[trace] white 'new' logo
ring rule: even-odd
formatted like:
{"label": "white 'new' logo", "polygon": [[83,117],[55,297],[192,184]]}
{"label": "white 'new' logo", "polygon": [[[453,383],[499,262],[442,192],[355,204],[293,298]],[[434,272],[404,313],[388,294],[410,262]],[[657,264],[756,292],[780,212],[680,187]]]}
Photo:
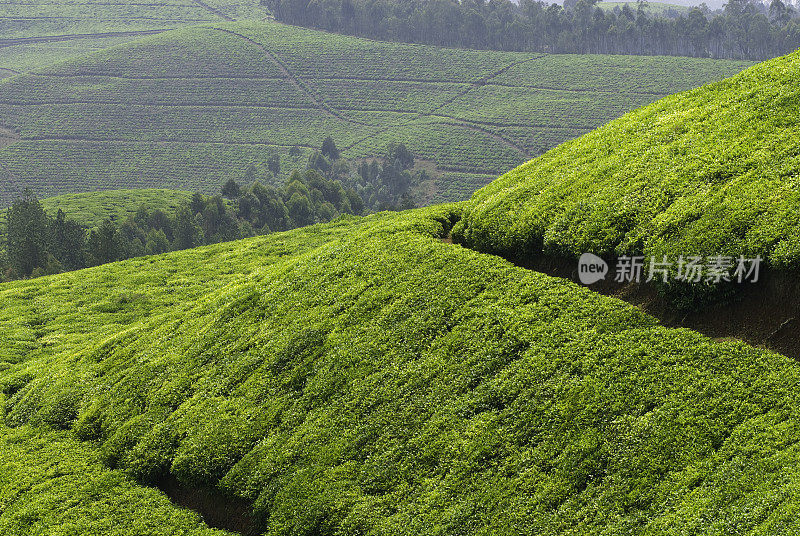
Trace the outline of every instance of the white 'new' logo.
{"label": "white 'new' logo", "polygon": [[578,273],[581,284],[590,285],[605,278],[608,273],[608,265],[602,258],[590,253],[584,253],[579,259]]}

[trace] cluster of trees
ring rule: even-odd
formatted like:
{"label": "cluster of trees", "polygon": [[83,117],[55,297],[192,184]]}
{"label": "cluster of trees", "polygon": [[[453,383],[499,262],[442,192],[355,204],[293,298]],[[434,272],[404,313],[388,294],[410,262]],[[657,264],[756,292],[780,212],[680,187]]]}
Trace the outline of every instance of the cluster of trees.
{"label": "cluster of trees", "polygon": [[255,182],[245,190],[232,180],[223,185],[223,194],[210,197],[197,193],[173,215],[141,205],[134,215],[121,222],[106,220],[98,227],[90,230],[67,218],[61,209],[54,218],[47,215],[38,199],[29,190],[12,204],[7,214],[6,247],[0,260],[0,279],[5,280],[57,273],[143,255],[156,254],[263,234],[331,220],[342,214],[363,214],[364,204],[356,192],[338,182],[329,180],[314,170],[292,172],[286,185],[280,188]]}
{"label": "cluster of trees", "polygon": [[508,0],[317,0],[261,0],[272,9],[277,19],[288,23],[377,39],[455,47],[531,52],[666,55],[761,60],[791,52],[800,46],[800,21],[795,10],[781,0],[772,0],[769,6],[753,0],[729,0],[724,9],[712,12],[704,3],[685,14],[674,12],[666,16],[648,10],[642,0],[635,9],[625,6],[611,10],[598,8],[596,0],[565,0],[564,7],[535,0],[522,0],[518,5]]}
{"label": "cluster of trees", "polygon": [[[310,156],[307,170],[293,170],[282,187],[255,181],[253,169],[245,172],[245,179],[253,181],[245,189],[232,179],[223,184],[221,195],[207,196],[197,193],[173,215],[142,205],[133,216],[121,222],[108,219],[97,228],[87,229],[68,219],[60,208],[54,218],[47,215],[38,199],[28,190],[7,211],[6,246],[0,253],[0,281],[58,273],[144,255],[157,254],[279,231],[332,220],[342,214],[361,215],[372,210],[396,210],[414,208],[415,202],[409,191],[412,185],[429,178],[424,171],[412,171],[416,159],[403,144],[390,144],[383,158],[362,162],[352,171],[350,163],[341,158],[334,141],[327,137],[321,148]],[[269,170],[275,177],[281,170],[277,156],[268,161]]]}
{"label": "cluster of trees", "polygon": [[415,158],[403,143],[390,143],[384,154],[379,158],[357,162],[352,168],[351,163],[341,158],[334,140],[327,138],[323,143],[320,151],[313,152],[309,158],[308,169],[315,169],[331,180],[341,182],[354,190],[363,200],[367,209],[371,211],[394,210],[403,210],[416,207],[416,201],[410,189],[431,178],[423,169],[414,170]]}

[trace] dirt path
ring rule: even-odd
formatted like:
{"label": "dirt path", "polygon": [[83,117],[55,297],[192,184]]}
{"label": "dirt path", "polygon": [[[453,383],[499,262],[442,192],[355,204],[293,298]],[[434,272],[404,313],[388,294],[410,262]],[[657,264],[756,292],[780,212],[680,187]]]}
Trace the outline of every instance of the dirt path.
{"label": "dirt path", "polygon": [[0,126],[0,147],[2,147],[18,141],[20,137],[18,133],[12,129],[6,127]]}
{"label": "dirt path", "polygon": [[152,35],[171,30],[171,28],[166,29],[149,30],[116,32],[111,32],[87,34],[69,34],[54,36],[45,36],[7,39],[0,39],[0,48],[22,45],[41,43],[58,42],[79,39],[105,38],[120,37],[131,37]]}
{"label": "dirt path", "polygon": [[101,105],[135,107],[181,108],[201,108],[254,109],[305,110],[317,110],[315,106],[304,106],[272,105],[253,103],[243,103],[239,104],[229,103],[193,102],[181,103],[177,103],[150,101],[127,102],[123,101],[98,101],[59,100],[31,102],[8,100],[0,100],[0,103],[8,105],[25,106],[81,105]]}
{"label": "dirt path", "polygon": [[317,149],[317,147],[300,144],[281,144],[268,142],[248,141],[211,141],[189,140],[180,140],[163,138],[147,140],[138,140],[115,138],[94,138],[83,136],[28,136],[19,141],[35,141],[39,142],[58,141],[67,141],[93,143],[144,144],[147,143],[164,145],[169,144],[200,145],[243,146],[254,146],[277,147],[287,148],[296,147],[311,149]]}
{"label": "dirt path", "polygon": [[447,125],[459,127],[485,134],[502,143],[514,148],[518,153],[526,158],[530,156],[525,149],[511,140],[492,131],[473,124],[455,122],[451,123],[442,123]]}
{"label": "dirt path", "polygon": [[333,117],[346,122],[370,127],[375,126],[348,118],[325,103],[314,94],[299,77],[295,75],[277,55],[260,43],[248,37],[233,31],[221,28],[213,28],[219,31],[227,33],[238,37],[256,46],[270,58],[273,63],[277,66],[286,79],[308,98],[316,107],[322,110],[327,114]]}
{"label": "dirt path", "polygon": [[219,10],[207,4],[201,0],[193,0],[193,2],[210,12],[222,18],[227,21],[232,22],[236,20],[236,19],[230,17]]}
{"label": "dirt path", "polygon": [[[394,128],[407,126],[420,119],[438,115],[435,113],[446,107],[473,90],[486,84],[492,79],[502,74],[514,66],[531,61],[538,60],[546,55],[540,55],[533,57],[511,63],[470,84],[469,86],[452,97],[447,99],[441,104],[428,112],[420,112],[417,117],[412,118],[404,123],[387,126],[370,135],[365,137],[346,147],[342,150],[350,150],[356,146]],[[486,133],[490,133],[494,138],[512,147],[526,157],[530,156],[516,144],[495,133],[491,133],[487,130],[479,130]],[[461,126],[475,130],[481,127],[471,128],[463,124],[452,126]]]}
{"label": "dirt path", "polygon": [[[595,283],[587,288],[604,295],[615,297],[633,305],[658,319],[663,325],[673,328],[683,327],[696,331],[718,341],[740,340],[754,346],[769,349],[795,359],[800,359],[800,284],[794,274],[772,270],[762,266],[758,283],[744,283],[736,288],[736,293],[725,301],[704,306],[692,311],[676,311],[651,283],[618,283],[612,280]],[[563,277],[579,284],[576,260],[550,257],[541,255],[522,259],[507,259],[518,266],[557,277]]]}

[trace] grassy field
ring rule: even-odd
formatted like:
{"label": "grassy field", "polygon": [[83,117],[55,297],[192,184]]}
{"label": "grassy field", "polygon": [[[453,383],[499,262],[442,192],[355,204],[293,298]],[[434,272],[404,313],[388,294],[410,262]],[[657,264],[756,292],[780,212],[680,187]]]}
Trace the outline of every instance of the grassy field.
{"label": "grassy field", "polygon": [[26,185],[44,196],[89,189],[159,187],[211,191],[228,178],[240,179],[249,165],[261,170],[273,152],[286,156],[293,145],[306,150],[317,147],[330,134],[348,159],[381,155],[390,142],[405,142],[418,157],[435,163],[439,172],[462,182],[439,187],[432,200],[463,200],[476,186],[546,150],[669,93],[689,89],[740,71],[749,63],[686,58],[540,55],[452,49],[378,42],[269,23],[228,23],[162,33],[0,82],[0,125],[15,131],[19,141],[0,149],[0,203],[5,203]]}
{"label": "grassy field", "polygon": [[[59,209],[63,211],[67,218],[85,227],[90,228],[98,226],[108,219],[120,222],[135,214],[140,206],[145,205],[150,211],[161,210],[169,215],[174,215],[177,208],[181,203],[190,199],[192,194],[190,192],[160,189],[135,189],[131,190],[114,190],[69,194],[41,199],[42,206],[47,214],[54,217]],[[4,232],[6,210],[0,210],[0,239]]]}
{"label": "grassy field", "polygon": [[252,503],[263,534],[575,534],[677,534],[688,533],[789,534],[797,530],[798,425],[800,366],[791,359],[739,343],[717,343],[688,330],[668,330],[629,305],[441,240],[461,212],[457,205],[396,214],[383,214],[33,280],[0,285],[0,399],[4,424],[0,431],[1,526],[6,534],[48,534],[68,526],[81,533],[148,534],[202,533],[194,516],[177,511],[152,489],[139,486],[170,476],[190,487],[201,485]]}
{"label": "grassy field", "polygon": [[70,57],[77,57],[121,43],[141,38],[147,31],[159,31],[208,22],[217,22],[237,20],[261,20],[269,16],[269,12],[255,0],[209,0],[202,2],[191,0],[115,0],[111,2],[103,0],[11,0],[0,3],[0,78],[47,66]]}
{"label": "grassy field", "polygon": [[602,255],[638,254],[676,259],[679,255],[759,255],[775,268],[794,269],[800,268],[800,220],[796,211],[800,194],[800,152],[795,138],[800,124],[800,52],[758,65],[730,79],[665,99],[634,112],[515,169],[473,196],[455,236],[473,247],[508,254],[547,252],[576,257],[589,250]]}

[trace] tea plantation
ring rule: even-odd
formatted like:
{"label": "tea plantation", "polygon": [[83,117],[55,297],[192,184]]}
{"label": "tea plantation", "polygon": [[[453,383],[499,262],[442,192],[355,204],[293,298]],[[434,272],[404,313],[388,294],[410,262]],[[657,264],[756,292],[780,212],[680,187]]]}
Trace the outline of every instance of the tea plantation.
{"label": "tea plantation", "polygon": [[796,269],[800,264],[800,223],[797,208],[800,197],[800,146],[797,142],[800,114],[800,52],[760,64],[729,79],[664,99],[635,111],[576,140],[567,143],[510,172],[475,194],[466,206],[465,217],[454,232],[456,238],[477,249],[511,255],[545,253],[577,257],[586,250],[605,255],[636,254],[676,257],[680,255],[759,255],[777,269]]}
{"label": "tea plantation", "polygon": [[0,3],[0,78],[55,63],[71,56],[78,56],[142,37],[147,34],[200,23],[251,19],[260,20],[270,15],[268,10],[256,0],[209,0],[200,2],[192,0],[116,0],[112,2],[100,0],[12,0]]}
{"label": "tea plantation", "polygon": [[[90,228],[101,225],[106,219],[121,222],[135,214],[139,207],[143,205],[151,211],[160,210],[169,215],[173,215],[180,204],[191,199],[191,193],[182,191],[158,189],[138,189],[134,190],[114,190],[69,194],[42,199],[41,204],[47,214],[54,217],[60,208],[68,218],[84,227]],[[0,212],[0,233],[2,233],[5,220],[5,210]]]}
{"label": "tea plantation", "polygon": [[[271,23],[246,22],[205,25],[147,37],[0,82],[0,125],[14,134],[0,152],[0,204],[5,204],[26,186],[42,197],[92,189],[161,187],[211,192],[229,178],[240,180],[247,168],[265,169],[266,159],[276,153],[288,158],[289,148],[298,147],[307,154],[330,135],[343,150],[343,156],[352,159],[381,155],[392,141],[405,143],[418,158],[432,161],[440,174],[433,200],[460,200],[493,177],[546,150],[669,93],[685,90],[738,72],[750,63],[686,58],[545,55],[450,49],[371,41]],[[456,182],[442,185],[444,174]]]}
{"label": "tea plantation", "polygon": [[189,487],[202,486],[252,504],[260,533],[275,535],[318,534],[792,534],[796,529],[800,366],[791,359],[739,343],[716,343],[691,331],[665,329],[635,308],[561,280],[517,268],[503,260],[440,241],[460,215],[460,206],[452,205],[395,214],[381,214],[33,280],[0,285],[0,387],[3,423],[0,433],[0,527],[9,534],[95,533],[132,534],[206,534],[194,515],[169,504],[161,494],[143,485],[173,478]]}

